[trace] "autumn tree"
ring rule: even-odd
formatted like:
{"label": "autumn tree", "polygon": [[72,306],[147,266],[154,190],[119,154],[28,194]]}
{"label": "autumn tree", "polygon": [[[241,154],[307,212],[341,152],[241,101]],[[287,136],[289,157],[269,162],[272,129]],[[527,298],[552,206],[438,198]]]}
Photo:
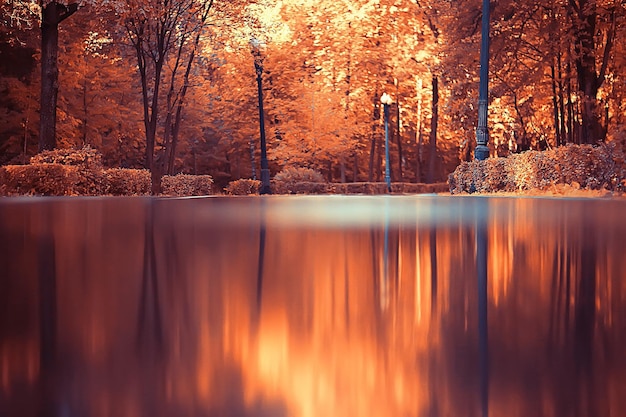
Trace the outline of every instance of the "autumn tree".
{"label": "autumn tree", "polygon": [[[605,140],[609,118],[607,111],[610,107],[608,89],[603,88],[607,79],[613,79],[616,70],[614,49],[620,34],[620,19],[624,19],[624,8],[611,1],[552,1],[530,2],[501,1],[492,4],[490,86],[492,101],[490,108],[490,131],[495,148],[504,147],[508,137],[509,151],[522,151],[532,147],[539,149],[571,142],[582,143],[597,143]],[[477,21],[466,19],[474,13],[461,12],[456,19],[465,19],[464,24],[457,24],[459,41],[476,43]],[[452,65],[465,65],[466,58],[451,51],[446,57]],[[503,135],[501,129],[491,129],[498,126],[506,126]]]}
{"label": "autumn tree", "polygon": [[598,92],[605,81],[613,46],[615,41],[617,14],[624,15],[624,3],[617,1],[571,0],[567,3],[567,12],[572,22],[573,40],[573,49],[577,74],[578,87],[582,102],[581,110],[582,120],[582,143],[596,143],[605,141],[606,129],[602,122],[602,109],[599,102]]}
{"label": "autumn tree", "polygon": [[41,69],[40,130],[39,146],[42,151],[56,148],[56,118],[58,91],[58,79],[59,75],[58,64],[58,54],[59,24],[78,10],[78,2],[64,2],[52,0],[42,3],[41,20]]}
{"label": "autumn tree", "polygon": [[109,26],[104,23],[115,18],[114,10],[104,10],[91,6],[86,6],[84,13],[89,14],[90,18],[88,22],[81,22],[77,19],[71,19],[64,25],[63,32],[67,32],[70,36],[64,36],[59,46],[60,52],[59,64],[63,69],[59,75],[62,88],[59,92],[57,116],[58,147],[82,147],[86,145],[96,148],[102,153],[104,163],[110,166],[116,166],[138,168],[143,166],[144,144],[144,137],[141,120],[142,113],[140,93],[136,89],[128,88],[134,81],[136,70],[128,50],[115,40],[114,26]]}
{"label": "autumn tree", "polygon": [[[57,120],[57,107],[59,87],[59,28],[61,23],[76,12],[80,5],[85,5],[90,2],[80,2],[69,0],[42,0],[38,2],[33,0],[19,0],[10,2],[10,7],[4,1],[3,8],[10,8],[10,24],[15,25],[21,25],[34,26],[33,22],[38,21],[40,25],[40,39],[41,51],[40,58],[41,76],[40,80],[39,143],[39,151],[53,149],[57,146],[56,128]],[[106,0],[98,3],[101,8],[107,5],[110,1]]]}
{"label": "autumn tree", "polygon": [[34,29],[38,24],[39,9],[36,4],[31,5],[18,2],[0,2],[0,111],[3,115],[0,124],[0,163],[4,163],[12,160],[21,154],[21,161],[25,161],[25,155],[35,151],[38,147],[37,141],[38,129],[39,76],[36,55],[40,45],[39,35]]}
{"label": "autumn tree", "polygon": [[[186,95],[189,85],[189,79],[202,34],[214,0],[134,0],[126,2],[125,17],[125,25],[128,37],[135,52],[142,93],[143,113],[146,141],[146,153],[145,166],[152,171],[154,193],[159,191],[160,178],[164,170],[171,172]],[[157,136],[160,131],[162,138],[160,150],[162,151],[155,164],[155,153],[158,149],[157,144]]]}

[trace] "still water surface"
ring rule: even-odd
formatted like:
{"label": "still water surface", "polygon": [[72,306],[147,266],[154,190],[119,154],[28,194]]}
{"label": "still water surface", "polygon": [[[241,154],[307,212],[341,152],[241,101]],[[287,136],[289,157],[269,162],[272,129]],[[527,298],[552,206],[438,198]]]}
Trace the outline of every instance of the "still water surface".
{"label": "still water surface", "polygon": [[68,417],[201,416],[357,416],[399,416],[606,417],[626,415],[626,201],[597,200],[445,197],[348,197],[343,196],[181,199],[118,198],[3,199],[0,204],[0,415]]}

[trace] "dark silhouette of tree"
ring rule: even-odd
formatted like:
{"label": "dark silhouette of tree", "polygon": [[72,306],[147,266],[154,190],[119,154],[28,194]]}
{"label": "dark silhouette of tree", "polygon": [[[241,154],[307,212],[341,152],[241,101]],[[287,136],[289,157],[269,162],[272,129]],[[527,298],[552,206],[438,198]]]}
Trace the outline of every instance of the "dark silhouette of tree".
{"label": "dark silhouette of tree", "polygon": [[76,12],[78,8],[78,3],[70,3],[66,5],[57,1],[51,1],[46,4],[42,4],[41,25],[41,84],[40,107],[40,127],[39,150],[50,150],[56,148],[56,127],[59,69],[58,70],[59,28],[60,23]]}

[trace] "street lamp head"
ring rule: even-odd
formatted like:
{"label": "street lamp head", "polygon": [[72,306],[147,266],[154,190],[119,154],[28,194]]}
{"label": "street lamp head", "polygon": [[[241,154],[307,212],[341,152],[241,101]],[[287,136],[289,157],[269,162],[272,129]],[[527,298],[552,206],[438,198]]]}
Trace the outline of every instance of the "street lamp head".
{"label": "street lamp head", "polygon": [[387,105],[388,105],[392,104],[393,100],[392,100],[391,96],[384,92],[380,99],[382,104]]}
{"label": "street lamp head", "polygon": [[260,40],[256,38],[252,37],[249,42],[251,49],[252,54],[256,57],[257,56],[261,56],[264,48],[265,48],[265,43]]}
{"label": "street lamp head", "polygon": [[263,71],[263,58],[262,51],[264,44],[259,40],[254,37],[250,39],[251,52],[254,57],[254,63],[257,76],[260,77]]}

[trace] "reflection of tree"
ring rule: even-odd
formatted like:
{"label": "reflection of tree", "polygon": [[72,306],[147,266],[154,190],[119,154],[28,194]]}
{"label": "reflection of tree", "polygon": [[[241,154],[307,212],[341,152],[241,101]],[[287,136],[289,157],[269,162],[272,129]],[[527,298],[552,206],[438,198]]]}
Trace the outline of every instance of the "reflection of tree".
{"label": "reflection of tree", "polygon": [[150,199],[147,204],[145,226],[145,236],[142,281],[138,317],[138,329],[137,340],[138,344],[148,343],[151,346],[153,341],[155,348],[160,351],[163,347],[163,335],[161,311],[159,296],[159,289],[157,275],[157,265],[154,234],[154,200]]}
{"label": "reflection of tree", "polygon": [[263,200],[261,204],[259,239],[259,253],[258,257],[257,278],[257,292],[256,296],[257,302],[257,314],[260,314],[262,301],[263,278],[265,255],[266,232],[266,228],[265,205]]}
{"label": "reflection of tree", "polygon": [[566,229],[562,223],[556,226],[557,230],[556,237],[557,240],[556,251],[553,262],[551,290],[550,325],[549,331],[550,339],[550,348],[554,342],[558,345],[562,340],[562,336],[569,326],[571,290],[571,267],[572,257],[571,248],[568,249],[569,240],[567,228]]}
{"label": "reflection of tree", "polygon": [[54,204],[43,204],[36,212],[40,213],[41,231],[37,243],[37,264],[39,291],[39,315],[40,321],[39,325],[40,335],[39,345],[40,361],[40,381],[41,394],[38,412],[42,417],[55,416],[58,401],[57,394],[59,389],[56,371],[58,370],[57,360],[58,340],[58,308],[56,253],[54,234],[52,229]]}
{"label": "reflection of tree", "polygon": [[[440,388],[442,381],[441,374],[443,373],[442,362],[442,355],[438,349],[431,349],[428,355],[428,367],[429,395],[427,417],[438,417],[442,414],[440,404],[442,392]],[[431,288],[430,297],[430,316],[432,324],[429,328],[428,338],[435,338],[434,334],[437,328],[437,324],[440,317],[437,310],[438,277],[437,274],[437,252],[436,248],[437,242],[437,234],[436,225],[432,224],[428,229],[428,244],[421,243],[429,248]]]}
{"label": "reflection of tree", "polygon": [[[97,391],[116,403],[133,402],[142,415],[167,415],[173,406],[212,415],[296,415],[316,387],[325,387],[305,411],[352,410],[362,406],[370,412],[351,415],[480,416],[487,408],[486,386],[492,415],[552,417],[605,417],[622,414],[623,405],[614,398],[624,377],[623,359],[606,358],[602,335],[617,348],[622,345],[623,260],[618,258],[624,240],[619,228],[612,235],[551,218],[549,223],[517,222],[507,216],[502,230],[496,203],[488,205],[494,215],[485,223],[438,224],[407,228],[379,223],[371,230],[276,228],[272,216],[247,224],[210,224],[198,234],[199,219],[172,220],[168,208],[181,203],[149,203],[145,207],[145,230],[133,230],[133,241],[119,243],[126,251],[144,243],[143,260],[136,256],[130,263],[135,280],[89,280],[97,297],[74,305],[74,297],[84,297],[76,288],[85,272],[65,260],[77,254],[71,236],[83,244],[84,234],[59,235],[60,225],[46,230],[38,222],[35,234],[22,244],[32,256],[29,292],[37,295],[35,273],[40,283],[41,330],[33,323],[33,332],[41,331],[42,356],[59,343],[60,358],[79,351],[70,380],[61,374],[58,387],[49,391],[70,402],[80,395],[99,405]],[[99,357],[76,335],[97,322],[106,351]],[[130,286],[133,290],[116,300],[116,311],[94,309],[87,321],[73,315],[89,301],[104,305]],[[145,347],[166,345],[163,353],[143,349],[138,353],[149,360],[136,366],[137,356],[116,348],[136,338]],[[493,259],[510,259],[510,268],[494,268]],[[101,262],[86,263],[86,274],[100,268]],[[388,295],[387,308],[381,303],[384,285]],[[79,387],[91,375],[99,382]],[[43,224],[60,220],[42,215]],[[9,295],[0,293],[0,300],[14,298],[15,291]],[[544,349],[549,336],[553,344],[551,351]],[[137,322],[128,320],[128,313],[138,314]],[[240,256],[258,251],[259,258]],[[108,359],[117,361],[110,370]],[[76,222],[67,222],[72,231]]]}
{"label": "reflection of tree", "polygon": [[593,231],[591,227],[585,227],[586,231],[581,247],[577,248],[580,254],[580,274],[577,285],[574,324],[574,337],[577,361],[578,367],[580,371],[586,374],[591,370],[593,353],[594,332],[596,317],[596,243],[593,237]]}
{"label": "reflection of tree", "polygon": [[376,306],[375,310],[377,319],[379,317],[381,308],[381,280],[384,279],[384,274],[381,268],[385,268],[383,264],[381,267],[381,261],[378,250],[379,244],[379,238],[375,228],[370,229],[370,244],[372,252],[371,256],[372,264],[373,292],[374,298],[372,301],[374,306]]}
{"label": "reflection of tree", "polygon": [[[601,363],[593,363],[596,353],[594,348],[599,340],[597,336],[597,326],[603,325],[597,320],[598,298],[598,242],[595,229],[586,222],[577,229],[568,229],[566,223],[558,225],[556,239],[558,243],[552,269],[551,297],[549,333],[552,359],[556,363],[557,380],[553,382],[559,409],[563,416],[609,416],[606,400],[606,385]],[[569,316],[573,307],[573,323]]]}
{"label": "reflection of tree", "polygon": [[38,254],[37,258],[39,285],[40,321],[40,358],[42,371],[46,372],[53,367],[56,359],[57,341],[57,286],[54,237],[51,229],[52,221],[52,215],[53,205],[46,204],[41,208],[42,224],[42,231],[37,246]]}
{"label": "reflection of tree", "polygon": [[574,313],[574,356],[580,403],[578,411],[578,415],[591,417],[609,415],[605,399],[606,393],[605,379],[600,374],[602,368],[594,366],[594,347],[596,343],[596,326],[601,324],[596,321],[597,301],[597,273],[596,275],[598,243],[595,230],[588,222],[583,225],[583,233],[581,245],[578,249],[580,258],[580,275],[578,279],[576,295],[576,303]]}
{"label": "reflection of tree", "polygon": [[437,258],[437,235],[436,224],[433,224],[429,230],[430,255],[431,273],[431,312],[434,313],[436,312],[437,301],[438,283]]}

